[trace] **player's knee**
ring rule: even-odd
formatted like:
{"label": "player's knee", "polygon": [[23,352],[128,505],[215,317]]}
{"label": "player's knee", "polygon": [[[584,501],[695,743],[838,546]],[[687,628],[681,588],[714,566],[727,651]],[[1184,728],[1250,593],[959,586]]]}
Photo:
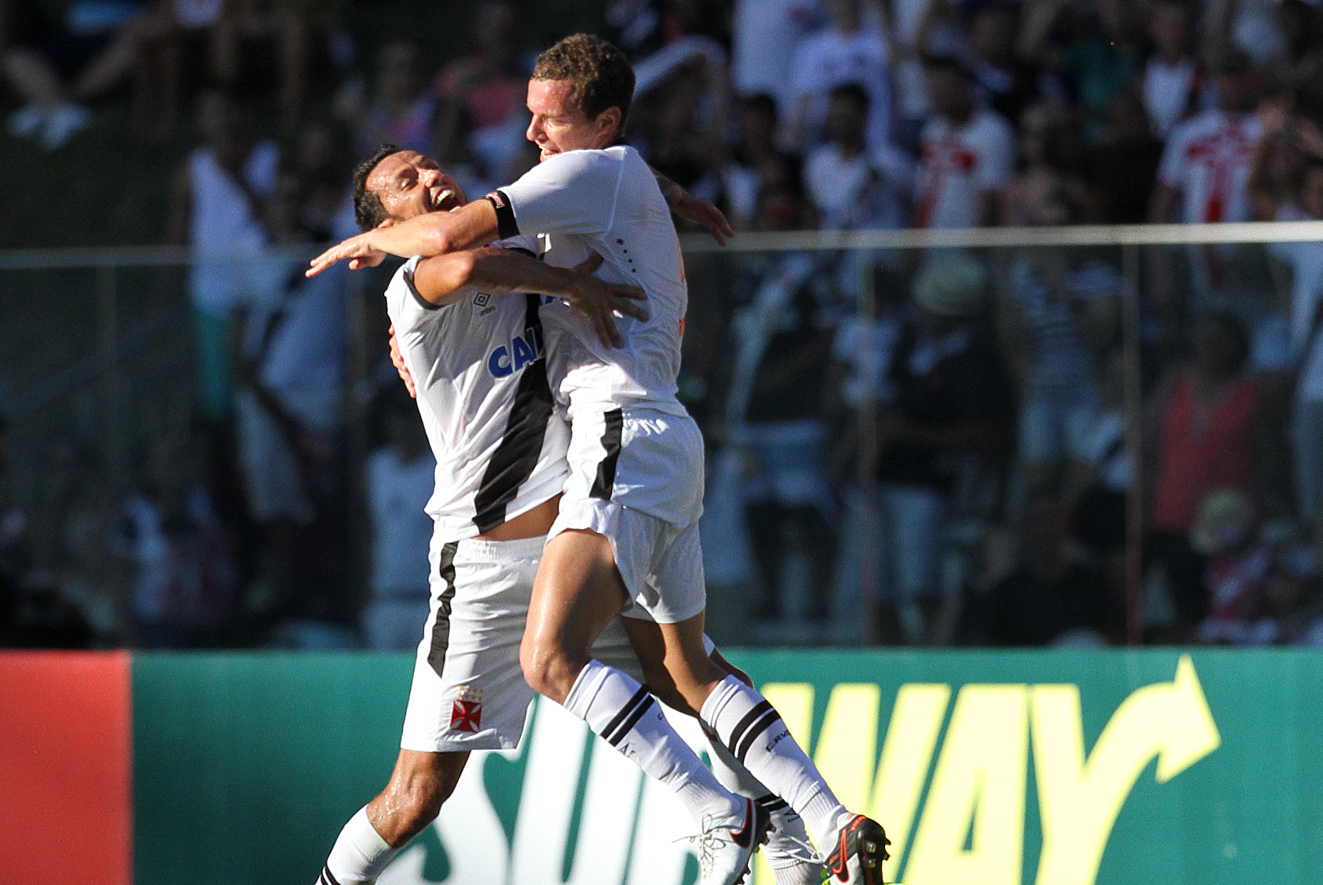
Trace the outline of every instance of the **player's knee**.
{"label": "player's knee", "polygon": [[562,649],[555,645],[526,635],[521,645],[520,660],[525,679],[534,690],[562,704],[573,685],[574,679],[582,665],[574,667]]}

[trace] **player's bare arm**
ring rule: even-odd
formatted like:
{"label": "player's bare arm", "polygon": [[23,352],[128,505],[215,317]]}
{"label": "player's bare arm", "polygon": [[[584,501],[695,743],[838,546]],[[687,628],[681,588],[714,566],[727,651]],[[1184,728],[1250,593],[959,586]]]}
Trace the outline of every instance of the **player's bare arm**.
{"label": "player's bare arm", "polygon": [[348,259],[350,269],[377,266],[387,254],[401,257],[445,255],[476,246],[486,245],[497,238],[497,218],[494,206],[486,199],[475,201],[449,212],[430,212],[396,223],[381,226],[349,238],[325,251],[312,260],[306,276],[315,276],[340,261]]}
{"label": "player's bare arm", "polygon": [[717,206],[709,199],[692,196],[685,188],[654,168],[653,173],[668,207],[674,215],[696,223],[706,229],[719,245],[725,246],[728,240],[734,236],[734,231],[727,219]]}
{"label": "player's bare arm", "polygon": [[623,343],[615,324],[613,312],[646,321],[648,314],[640,303],[645,297],[643,291],[635,287],[607,282],[590,275],[600,259],[572,269],[555,267],[507,249],[495,248],[479,248],[424,259],[416,266],[413,279],[415,289],[422,298],[433,304],[447,304],[459,299],[470,286],[494,294],[511,294],[535,292],[563,299],[586,316],[603,344],[618,347]]}

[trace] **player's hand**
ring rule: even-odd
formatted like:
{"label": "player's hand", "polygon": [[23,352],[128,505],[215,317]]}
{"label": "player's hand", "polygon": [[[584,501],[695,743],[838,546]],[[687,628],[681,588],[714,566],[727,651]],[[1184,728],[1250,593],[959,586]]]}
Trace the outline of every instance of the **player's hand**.
{"label": "player's hand", "polygon": [[417,391],[410,373],[403,360],[393,324],[388,327],[389,339],[389,347],[390,359],[411,398],[417,399]]}
{"label": "player's hand", "polygon": [[695,197],[682,190],[679,198],[671,208],[675,215],[698,224],[705,228],[721,246],[725,246],[730,238],[734,236],[735,232],[724,215],[711,200]]}
{"label": "player's hand", "polygon": [[646,295],[641,289],[626,285],[606,282],[595,277],[584,275],[576,295],[565,300],[587,318],[602,344],[612,347],[623,347],[623,341],[615,322],[615,313],[641,320],[648,319],[648,312],[639,302],[645,299]]}
{"label": "player's hand", "polygon": [[345,240],[313,258],[305,274],[308,278],[315,276],[342,260],[348,260],[350,270],[356,270],[367,267],[375,267],[383,262],[387,253],[376,248],[373,244],[374,231],[368,231]]}
{"label": "player's hand", "polygon": [[586,275],[592,275],[600,267],[603,262],[602,256],[594,250],[587,259],[571,268],[577,272]]}

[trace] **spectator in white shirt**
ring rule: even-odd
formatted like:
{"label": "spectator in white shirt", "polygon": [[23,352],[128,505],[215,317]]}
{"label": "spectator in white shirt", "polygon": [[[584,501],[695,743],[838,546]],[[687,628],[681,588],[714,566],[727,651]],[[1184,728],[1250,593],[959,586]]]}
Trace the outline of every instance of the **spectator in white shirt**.
{"label": "spectator in white shirt", "polygon": [[729,157],[721,169],[722,190],[725,198],[725,210],[735,230],[748,229],[753,226],[760,194],[771,180],[783,177],[785,168],[797,162],[776,147],[776,134],[778,130],[778,114],[775,98],[766,92],[744,97],[740,104],[737,142],[730,147]]}
{"label": "spectator in white shirt", "polygon": [[743,97],[763,93],[772,95],[783,110],[791,107],[787,75],[798,44],[822,23],[824,15],[819,0],[735,0],[733,6],[731,75],[735,91]]}
{"label": "spectator in white shirt", "polygon": [[1162,0],[1153,7],[1149,24],[1149,34],[1154,49],[1146,64],[1143,77],[1144,107],[1150,119],[1153,133],[1165,141],[1175,125],[1191,113],[1197,101],[1202,82],[1202,74],[1193,52],[1192,14],[1188,5],[1180,0]]}
{"label": "spectator in white shirt", "polygon": [[914,226],[922,228],[959,228],[992,225],[998,216],[1002,192],[1010,181],[1015,161],[1015,139],[1010,125],[995,113],[977,105],[969,72],[957,59],[949,56],[929,56],[925,61],[928,92],[934,115],[925,125],[921,137],[922,151]]}
{"label": "spectator in white shirt", "polygon": [[408,649],[416,646],[421,636],[420,627],[426,620],[429,604],[428,551],[434,523],[424,509],[432,490],[436,466],[422,425],[410,400],[391,385],[382,402],[387,441],[368,456],[366,467],[366,491],[372,522],[371,598],[361,617],[366,646],[375,649]]}
{"label": "spectator in white shirt", "polygon": [[1150,214],[1153,222],[1181,221],[1185,223],[1236,222],[1249,220],[1251,216],[1248,185],[1254,149],[1259,139],[1261,126],[1253,111],[1256,102],[1255,73],[1247,55],[1232,49],[1220,57],[1216,66],[1215,84],[1218,106],[1195,117],[1176,127],[1169,138],[1159,170],[1159,186],[1155,193]]}
{"label": "spectator in white shirt", "polygon": [[870,99],[862,85],[852,83],[835,87],[831,92],[826,123],[827,141],[810,151],[805,164],[805,177],[810,196],[816,206],[824,228],[841,229],[861,228],[894,228],[903,225],[906,193],[912,185],[912,173],[908,159],[890,147],[870,150],[866,142],[866,124]]}
{"label": "spectator in white shirt", "polygon": [[890,141],[891,93],[889,71],[889,53],[884,35],[876,21],[865,18],[862,0],[827,0],[830,25],[804,39],[794,54],[790,67],[789,88],[792,104],[789,120],[792,145],[805,149],[822,141],[829,93],[833,87],[852,82],[862,83],[871,98],[867,131],[869,147],[880,147]]}

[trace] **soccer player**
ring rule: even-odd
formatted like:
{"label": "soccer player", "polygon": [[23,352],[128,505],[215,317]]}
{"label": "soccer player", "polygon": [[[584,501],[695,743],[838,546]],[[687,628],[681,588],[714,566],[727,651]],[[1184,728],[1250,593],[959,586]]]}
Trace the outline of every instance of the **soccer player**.
{"label": "soccer player", "polygon": [[[591,644],[619,614],[643,666],[649,688],[673,706],[698,717],[751,772],[800,814],[838,882],[879,883],[888,841],[878,823],[844,809],[772,707],[758,692],[713,664],[703,644],[705,597],[698,533],[703,469],[702,436],[675,396],[687,292],[678,239],[652,172],[633,149],[618,143],[632,98],[634,74],[618,49],[585,34],[561,40],[539,57],[529,84],[527,104],[533,116],[526,136],[539,147],[542,163],[513,184],[450,213],[430,213],[353,237],[313,259],[310,275],[346,258],[352,267],[379,262],[385,255],[443,255],[523,233],[544,234],[541,250],[548,263],[573,267],[595,252],[603,257],[602,278],[639,284],[648,295],[648,320],[621,319],[622,349],[605,348],[580,322],[560,390],[568,399],[571,424],[570,473],[536,578],[520,655],[524,676],[536,690],[561,703],[661,781],[675,784],[678,737],[662,719],[656,728],[621,730],[648,694],[634,679],[592,656]],[[725,813],[732,834],[742,831],[733,807]],[[679,773],[681,780],[696,776],[692,768]]]}
{"label": "soccer player", "polygon": [[[474,750],[516,747],[533,692],[521,675],[518,653],[537,567],[566,475],[567,428],[555,408],[546,370],[545,339],[557,333],[542,322],[546,297],[512,293],[531,288],[568,299],[587,315],[604,345],[618,338],[610,312],[643,318],[639,291],[520,256],[521,247],[537,248],[535,238],[523,237],[490,248],[405,263],[385,292],[392,329],[392,357],[417,402],[437,462],[435,491],[427,507],[436,524],[430,552],[431,611],[420,643],[397,764],[386,789],[346,823],[322,871],[320,885],[372,882],[406,843],[436,817]],[[463,206],[464,191],[430,159],[387,146],[361,165],[355,177],[356,212],[360,226],[390,225],[413,215]],[[720,783],[762,801],[781,827],[768,852],[779,885],[819,883],[821,867],[806,851],[803,824],[716,743],[711,758]],[[594,657],[643,678],[637,659],[618,620],[593,644]],[[661,716],[645,703],[640,713]]]}

